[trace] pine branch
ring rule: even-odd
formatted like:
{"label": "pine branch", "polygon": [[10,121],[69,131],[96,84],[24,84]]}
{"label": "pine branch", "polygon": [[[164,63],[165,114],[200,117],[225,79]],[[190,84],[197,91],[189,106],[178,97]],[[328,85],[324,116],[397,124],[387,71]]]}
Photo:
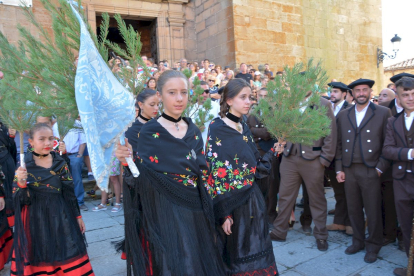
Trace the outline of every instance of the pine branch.
{"label": "pine branch", "polygon": [[285,67],[285,74],[281,76],[277,76],[274,81],[268,82],[268,94],[266,100],[261,100],[254,112],[262,121],[272,136],[280,140],[286,140],[295,143],[300,143],[308,145],[312,145],[314,141],[329,134],[330,132],[330,120],[326,114],[326,107],[320,106],[320,92],[322,92],[329,77],[319,61],[315,66],[311,58],[306,65],[299,63],[295,64],[292,68]]}

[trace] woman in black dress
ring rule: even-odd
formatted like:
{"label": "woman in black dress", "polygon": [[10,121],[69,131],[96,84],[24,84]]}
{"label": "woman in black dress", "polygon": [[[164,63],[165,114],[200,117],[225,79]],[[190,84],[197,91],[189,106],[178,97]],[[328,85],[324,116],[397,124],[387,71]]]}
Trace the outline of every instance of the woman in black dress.
{"label": "woman in black dress", "polygon": [[3,188],[3,184],[5,179],[5,176],[2,170],[2,168],[0,165],[0,272],[4,267],[5,263],[7,263],[9,256],[10,251],[12,247],[13,242],[13,238],[12,231],[9,225],[7,218],[5,206],[5,193]]}
{"label": "woman in black dress", "polygon": [[31,129],[29,142],[33,148],[33,152],[27,152],[25,159],[26,168],[18,167],[13,185],[13,197],[15,212],[15,233],[11,269],[11,274],[20,276],[37,275],[46,275],[65,276],[94,275],[87,253],[83,234],[86,229],[80,213],[76,197],[74,193],[74,185],[67,165],[60,155],[51,150],[55,140],[52,129],[46,124],[37,124]]}
{"label": "woman in black dress", "polygon": [[[188,100],[188,80],[181,72],[170,70],[163,73],[158,80],[157,88],[164,106],[164,113],[156,120],[151,120],[142,127],[137,143],[137,158],[135,162],[140,172],[140,177],[134,178],[125,166],[124,190],[129,186],[133,188],[134,194],[131,198],[124,192],[125,222],[125,247],[127,258],[128,274],[131,275],[131,265],[134,275],[195,275],[216,276],[225,275],[223,264],[214,241],[214,220],[211,201],[204,187],[208,170],[203,150],[203,144],[200,131],[188,118],[182,118],[181,114],[186,108]],[[130,145],[122,146],[119,143],[115,154],[126,167],[125,156],[132,156],[132,149]]]}
{"label": "woman in black dress", "polygon": [[265,177],[269,174],[272,150],[265,154],[262,160],[256,148],[252,135],[247,125],[240,118],[248,113],[251,103],[251,89],[249,84],[242,79],[235,79],[229,81],[224,90],[221,100],[221,118],[214,119],[209,126],[208,140],[206,146],[206,155],[210,170],[207,189],[214,202],[214,210],[219,240],[224,262],[226,263],[229,275],[277,275],[277,270],[272,243],[270,239],[264,199],[255,179]]}
{"label": "woman in black dress", "polygon": [[138,113],[137,117],[135,121],[130,128],[126,131],[125,136],[128,140],[129,144],[131,145],[134,152],[136,152],[137,143],[138,139],[138,135],[143,125],[153,118],[157,117],[159,108],[159,98],[155,90],[150,89],[146,88],[136,97],[136,108],[138,109]]}

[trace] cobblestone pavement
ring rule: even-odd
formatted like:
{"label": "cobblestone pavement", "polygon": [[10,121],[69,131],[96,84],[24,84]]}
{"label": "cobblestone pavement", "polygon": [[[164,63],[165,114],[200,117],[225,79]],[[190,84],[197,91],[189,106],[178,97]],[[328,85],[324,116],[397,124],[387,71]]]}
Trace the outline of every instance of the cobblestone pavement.
{"label": "cobblestone pavement", "polygon": [[[344,254],[345,248],[351,244],[351,237],[339,232],[330,232],[328,241],[329,245],[328,251],[322,252],[317,250],[314,237],[305,235],[301,230],[300,223],[296,223],[293,229],[289,231],[286,243],[273,242],[275,256],[280,274],[288,276],[304,275],[315,276],[330,276],[353,275],[358,276],[391,275],[394,268],[407,265],[407,258],[404,252],[398,250],[395,244],[391,244],[384,247],[380,250],[378,261],[372,264],[365,263],[363,259],[365,252],[360,252],[351,256]],[[85,202],[90,211],[81,212],[87,228],[86,237],[89,245],[88,252],[96,276],[117,276],[126,275],[125,261],[120,259],[120,255],[115,253],[110,241],[118,241],[123,237],[124,229],[123,211],[116,213],[111,213],[111,206],[108,206],[108,211],[92,212],[91,209],[98,204],[99,200],[90,200]],[[325,189],[328,202],[328,210],[333,209],[335,202],[332,189]],[[9,275],[9,265],[7,265],[0,275]],[[302,209],[296,208],[296,218],[298,221]],[[333,217],[328,215],[328,224],[332,222]]]}

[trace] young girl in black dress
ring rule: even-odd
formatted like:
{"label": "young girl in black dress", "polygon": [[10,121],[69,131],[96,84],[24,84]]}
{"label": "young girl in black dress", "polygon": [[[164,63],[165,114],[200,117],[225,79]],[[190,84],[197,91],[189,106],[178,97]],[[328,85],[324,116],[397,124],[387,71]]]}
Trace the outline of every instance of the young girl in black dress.
{"label": "young girl in black dress", "polygon": [[[140,177],[134,178],[125,166],[124,190],[129,186],[134,193],[131,197],[124,191],[125,222],[125,249],[127,257],[128,275],[133,271],[134,275],[195,275],[216,276],[225,275],[223,264],[215,244],[214,220],[211,201],[204,187],[208,168],[204,155],[202,138],[199,129],[193,124],[189,118],[182,118],[181,114],[186,108],[188,100],[188,79],[179,71],[167,70],[160,76],[157,85],[158,92],[163,102],[164,112],[157,120],[151,120],[142,127],[137,142],[137,158],[135,162],[140,172]],[[126,167],[125,156],[132,156],[132,149],[131,145],[121,146],[119,143],[115,154]]]}
{"label": "young girl in black dress", "polygon": [[221,100],[220,118],[213,119],[209,127],[208,140],[206,146],[206,155],[210,170],[207,189],[214,202],[214,210],[219,240],[224,262],[226,263],[229,275],[277,275],[277,269],[271,240],[270,240],[264,199],[255,179],[266,177],[270,169],[269,161],[273,153],[271,150],[261,158],[248,127],[240,118],[248,113],[251,105],[251,89],[249,84],[242,79],[235,79],[229,81],[224,90]]}
{"label": "young girl in black dress", "polygon": [[33,152],[27,152],[25,159],[26,168],[20,167],[16,170],[16,175],[13,185],[13,197],[15,212],[15,235],[11,268],[11,274],[20,276],[37,275],[46,275],[65,276],[94,275],[88,256],[84,239],[85,226],[80,213],[76,197],[74,193],[74,185],[67,165],[57,152],[51,151],[55,140],[52,129],[46,124],[37,124],[31,129],[29,142],[33,148]]}

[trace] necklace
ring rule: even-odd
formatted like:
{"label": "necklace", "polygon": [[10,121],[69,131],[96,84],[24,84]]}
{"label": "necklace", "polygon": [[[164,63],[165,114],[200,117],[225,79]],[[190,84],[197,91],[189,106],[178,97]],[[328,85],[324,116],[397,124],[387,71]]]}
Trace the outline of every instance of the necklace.
{"label": "necklace", "polygon": [[237,131],[241,132],[242,131],[242,127],[240,123],[240,117],[238,117],[229,112],[226,115],[227,118],[232,121],[236,123],[237,125],[236,127]]}
{"label": "necklace", "polygon": [[162,115],[161,116],[167,120],[173,122],[177,130],[178,131],[179,131],[178,122],[180,122],[182,118],[181,115],[178,119],[174,119],[173,117],[166,115],[168,114],[162,113]]}
{"label": "necklace", "polygon": [[140,118],[145,121],[148,122],[150,119],[144,117],[140,114],[139,113],[139,118]]}
{"label": "necklace", "polygon": [[48,156],[50,154],[39,154],[33,151],[33,153],[32,151],[33,155],[37,156],[40,160],[41,159]]}

